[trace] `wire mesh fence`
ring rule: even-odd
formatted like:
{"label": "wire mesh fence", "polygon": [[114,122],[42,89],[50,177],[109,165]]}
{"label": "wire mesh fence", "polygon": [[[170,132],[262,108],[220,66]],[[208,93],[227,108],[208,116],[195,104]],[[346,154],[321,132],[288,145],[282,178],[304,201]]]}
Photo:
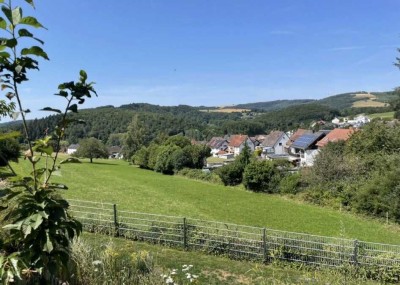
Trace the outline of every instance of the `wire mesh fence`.
{"label": "wire mesh fence", "polygon": [[328,237],[305,234],[212,221],[126,211],[117,211],[116,204],[75,200],[69,200],[72,214],[82,222],[85,230],[118,236],[133,240],[144,241],[165,245],[181,247],[187,250],[196,250],[214,254],[221,254],[235,259],[268,262],[278,260],[302,263],[319,266],[339,267],[348,265],[381,268],[400,268],[400,246],[359,241],[349,239]]}

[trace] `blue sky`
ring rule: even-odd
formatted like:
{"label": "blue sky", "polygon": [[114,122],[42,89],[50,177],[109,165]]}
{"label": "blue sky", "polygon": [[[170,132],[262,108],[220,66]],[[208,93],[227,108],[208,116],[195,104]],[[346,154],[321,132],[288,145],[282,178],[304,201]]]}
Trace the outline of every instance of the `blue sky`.
{"label": "blue sky", "polygon": [[317,99],[340,93],[362,90],[371,91],[386,91],[400,85],[400,71],[393,66],[400,43],[400,22],[398,16],[400,1],[396,0],[281,0],[277,1],[267,0],[258,1],[246,0],[169,0],[124,0],[112,1],[78,0],[41,0],[36,3],[36,12],[25,8],[25,15],[33,14],[47,27],[48,31],[36,31],[37,35],[46,42],[44,47],[51,60],[40,64],[41,71],[32,73],[30,82],[22,87],[25,104],[33,111],[30,118],[49,114],[35,112],[42,107],[61,105],[60,97],[53,96],[59,83],[76,79],[80,69],[86,69],[90,79],[97,82],[96,88],[100,96],[89,101],[84,107],[111,105],[117,106],[135,102],[145,102],[162,105],[227,105],[250,102],[305,98]]}

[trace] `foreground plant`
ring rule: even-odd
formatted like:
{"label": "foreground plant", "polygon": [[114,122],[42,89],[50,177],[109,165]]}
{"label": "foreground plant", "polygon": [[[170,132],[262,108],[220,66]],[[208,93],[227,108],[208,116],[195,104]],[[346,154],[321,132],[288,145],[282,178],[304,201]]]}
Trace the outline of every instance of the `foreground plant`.
{"label": "foreground plant", "polygon": [[[66,106],[63,111],[49,107],[41,109],[59,114],[59,123],[53,133],[39,140],[31,141],[25,115],[30,111],[23,106],[23,102],[20,92],[20,85],[28,79],[27,72],[34,69],[38,69],[38,62],[33,56],[48,60],[47,54],[40,46],[44,43],[26,28],[45,28],[36,18],[29,16],[24,16],[22,8],[14,5],[12,0],[0,0],[3,17],[0,17],[0,30],[4,33],[0,39],[0,69],[1,89],[6,91],[5,97],[16,103],[18,111],[14,113],[13,117],[21,116],[24,132],[24,139],[28,146],[25,157],[30,163],[32,171],[29,176],[10,180],[11,186],[0,190],[0,216],[5,224],[0,235],[0,280],[6,284],[19,279],[28,279],[39,280],[43,283],[52,278],[63,278],[67,272],[67,267],[70,261],[72,239],[81,233],[82,225],[68,214],[69,203],[58,194],[59,190],[67,190],[67,186],[51,182],[51,176],[60,171],[60,164],[74,161],[74,159],[64,161],[59,164],[57,159],[60,143],[69,124],[74,121],[68,117],[69,113],[78,111],[78,104],[83,104],[85,99],[97,94],[93,88],[93,83],[86,83],[87,77],[86,72],[81,71],[79,80],[75,82],[67,82],[59,85],[57,95],[66,99]],[[33,40],[37,45],[21,48],[19,42],[23,38]],[[34,0],[24,0],[28,4],[34,8]]]}

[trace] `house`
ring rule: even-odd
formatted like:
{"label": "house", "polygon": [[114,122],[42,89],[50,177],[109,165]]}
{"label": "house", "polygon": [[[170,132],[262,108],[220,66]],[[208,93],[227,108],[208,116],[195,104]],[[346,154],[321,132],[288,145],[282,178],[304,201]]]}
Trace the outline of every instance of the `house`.
{"label": "house", "polygon": [[288,141],[289,141],[289,137],[284,132],[280,131],[271,131],[263,140],[259,147],[261,147],[262,151],[262,156],[264,157],[268,154],[282,155],[287,153],[285,149],[285,147]]}
{"label": "house", "polygon": [[340,120],[339,118],[335,117],[331,122],[336,125],[339,125],[341,121]]}
{"label": "house", "polygon": [[348,124],[353,126],[356,127],[361,127],[366,124],[370,122],[370,119],[367,117],[363,115],[359,115],[355,117],[353,118],[355,119],[349,120],[347,122]]}
{"label": "house", "polygon": [[221,137],[213,137],[207,144],[207,146],[209,146],[211,150],[211,153],[213,157],[218,157],[220,151],[224,151],[225,152],[228,148],[228,141],[225,139]]}
{"label": "house", "polygon": [[348,140],[350,137],[355,131],[356,130],[352,128],[348,129],[340,129],[336,128],[327,134],[326,136],[316,143],[316,145],[318,148],[322,148],[328,144],[330,142],[335,142],[343,140],[344,141]]}
{"label": "house", "polygon": [[254,151],[255,148],[254,143],[247,135],[232,135],[230,138],[230,140],[228,146],[228,152],[232,153],[235,155],[233,156],[238,156],[241,152],[246,144],[251,149],[249,150]]}
{"label": "house", "polygon": [[79,147],[79,144],[70,144],[72,145],[68,146],[67,150],[67,154],[71,155],[72,154],[76,152]]}
{"label": "house", "polygon": [[286,148],[288,153],[294,152],[294,149],[291,149],[291,146],[293,143],[295,141],[300,137],[305,134],[311,134],[314,132],[311,130],[303,129],[299,128],[298,130],[293,133],[293,134],[289,136],[289,139],[287,143],[286,144]]}
{"label": "house", "polygon": [[112,146],[108,148],[108,152],[109,158],[116,159],[121,159],[122,157],[122,153],[121,155],[122,148],[118,146]]}
{"label": "house", "polygon": [[321,140],[322,138],[326,136],[329,131],[321,131],[314,133],[306,133],[297,138],[291,145],[291,149],[294,154],[299,158],[299,166],[311,166],[314,164],[314,160],[316,156],[319,152],[317,145],[316,147],[317,142]]}

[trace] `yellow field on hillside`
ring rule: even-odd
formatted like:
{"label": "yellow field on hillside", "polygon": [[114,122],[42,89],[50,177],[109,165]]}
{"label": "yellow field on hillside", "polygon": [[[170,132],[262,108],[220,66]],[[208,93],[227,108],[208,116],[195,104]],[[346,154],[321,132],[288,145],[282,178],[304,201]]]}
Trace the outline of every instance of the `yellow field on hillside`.
{"label": "yellow field on hillside", "polygon": [[368,93],[367,94],[363,93],[359,93],[354,95],[355,98],[360,100],[353,103],[352,106],[352,107],[356,108],[367,107],[383,107],[387,106],[387,103],[379,102],[376,101],[376,98],[377,99],[375,95]]}

